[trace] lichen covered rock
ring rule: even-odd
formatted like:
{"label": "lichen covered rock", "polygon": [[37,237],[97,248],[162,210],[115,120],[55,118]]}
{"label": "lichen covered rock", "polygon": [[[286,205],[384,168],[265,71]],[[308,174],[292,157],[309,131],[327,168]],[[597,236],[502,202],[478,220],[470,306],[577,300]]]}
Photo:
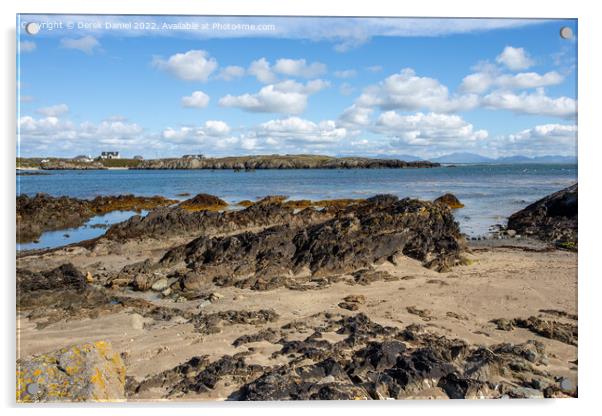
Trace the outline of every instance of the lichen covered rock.
{"label": "lichen covered rock", "polygon": [[126,370],[123,362],[119,354],[113,351],[110,344],[104,341],[97,342],[68,347],[52,352],[17,361],[17,383],[16,398],[17,402],[94,401],[120,401],[125,400],[125,384]]}

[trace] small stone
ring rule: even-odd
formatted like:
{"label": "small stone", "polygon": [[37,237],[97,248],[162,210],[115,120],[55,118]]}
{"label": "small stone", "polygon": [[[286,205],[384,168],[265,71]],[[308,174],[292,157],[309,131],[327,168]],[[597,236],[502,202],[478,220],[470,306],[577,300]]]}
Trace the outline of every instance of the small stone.
{"label": "small stone", "polygon": [[27,385],[27,393],[33,396],[34,395],[38,394],[38,393],[40,390],[38,383],[31,383]]}
{"label": "small stone", "polygon": [[208,300],[212,303],[214,303],[218,301],[224,297],[222,294],[215,292],[210,294]]}
{"label": "small stone", "polygon": [[94,279],[92,273],[89,271],[87,272],[85,277],[87,282],[89,283],[93,283],[94,281]]}
{"label": "small stone", "polygon": [[559,382],[559,386],[561,390],[565,393],[569,393],[573,391],[574,389],[573,384],[571,380],[565,377],[562,377]]}
{"label": "small stone", "polygon": [[363,304],[366,302],[366,299],[364,295],[349,295],[342,299],[346,302],[354,303]]}
{"label": "small stone", "polygon": [[199,308],[203,308],[207,306],[211,305],[211,301],[207,300],[205,300],[201,302],[198,306]]}
{"label": "small stone", "polygon": [[506,231],[506,234],[510,237],[515,237],[517,233],[515,230],[510,229]]}
{"label": "small stone", "polygon": [[167,278],[161,278],[152,284],[151,289],[155,291],[161,292],[169,287],[169,282]]}
{"label": "small stone", "polygon": [[167,289],[166,289],[161,292],[164,297],[168,297],[172,292],[172,289],[168,287]]}

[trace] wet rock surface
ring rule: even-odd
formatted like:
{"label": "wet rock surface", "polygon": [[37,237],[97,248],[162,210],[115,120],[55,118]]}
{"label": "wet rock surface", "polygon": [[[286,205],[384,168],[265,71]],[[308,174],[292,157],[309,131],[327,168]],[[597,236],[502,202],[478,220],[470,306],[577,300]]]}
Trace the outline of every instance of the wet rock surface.
{"label": "wet rock surface", "polygon": [[443,204],[453,209],[463,208],[465,206],[459,200],[456,196],[450,193],[447,193],[435,199],[434,202],[437,203]]}
{"label": "wet rock surface", "polygon": [[195,196],[180,203],[179,207],[190,211],[207,210],[217,210],[222,209],[228,206],[227,202],[215,196],[207,194],[202,193]]}
{"label": "wet rock surface", "polygon": [[160,262],[164,267],[183,262],[190,271],[182,282],[186,288],[194,288],[209,280],[238,277],[245,279],[250,275],[257,279],[269,279],[300,275],[325,276],[354,271],[387,261],[392,257],[400,254],[419,260],[427,267],[444,270],[460,262],[463,246],[458,227],[448,208],[436,204],[409,199],[399,200],[393,196],[384,195],[371,198],[364,203],[352,206],[337,212],[334,218],[308,225],[306,221],[298,221],[270,227],[258,232],[246,232],[224,237],[200,237],[183,246],[168,251]]}
{"label": "wet rock surface", "polygon": [[548,196],[515,213],[509,218],[507,228],[523,235],[535,237],[545,241],[553,243],[562,248],[577,250],[578,208],[578,184],[569,187]]}
{"label": "wet rock surface", "polygon": [[125,389],[126,369],[119,353],[113,351],[109,343],[102,341],[72,346],[49,353],[17,361],[17,402],[24,402],[99,401],[120,401],[125,400]]}
{"label": "wet rock surface", "polygon": [[147,197],[130,195],[108,196],[101,196],[88,200],[66,197],[55,197],[45,194],[37,194],[32,197],[22,194],[17,197],[16,202],[17,242],[28,242],[33,241],[40,237],[43,232],[48,231],[79,227],[85,223],[94,216],[121,210],[127,211],[131,210],[135,211],[148,210],[163,206],[172,205],[174,201],[159,196]]}

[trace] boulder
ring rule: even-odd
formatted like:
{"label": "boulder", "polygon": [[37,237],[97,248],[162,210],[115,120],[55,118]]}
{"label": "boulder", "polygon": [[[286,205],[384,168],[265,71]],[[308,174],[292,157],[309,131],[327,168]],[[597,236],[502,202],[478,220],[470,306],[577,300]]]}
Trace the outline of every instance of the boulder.
{"label": "boulder", "polygon": [[578,185],[576,184],[543,198],[510,216],[507,228],[513,230],[522,235],[531,236],[557,245],[564,248],[571,249],[577,249],[578,207]]}
{"label": "boulder", "polygon": [[219,210],[225,208],[229,204],[218,197],[209,194],[201,193],[195,196],[180,203],[179,207],[190,211],[209,210]]}
{"label": "boulder", "polygon": [[437,198],[434,202],[437,203],[446,205],[452,209],[464,208],[463,207],[465,206],[459,200],[456,196],[450,193],[447,193]]}
{"label": "boulder", "polygon": [[110,344],[104,341],[97,342],[67,347],[56,351],[17,361],[17,402],[110,401],[125,401],[125,384],[126,370],[123,362],[119,354],[113,351]]}

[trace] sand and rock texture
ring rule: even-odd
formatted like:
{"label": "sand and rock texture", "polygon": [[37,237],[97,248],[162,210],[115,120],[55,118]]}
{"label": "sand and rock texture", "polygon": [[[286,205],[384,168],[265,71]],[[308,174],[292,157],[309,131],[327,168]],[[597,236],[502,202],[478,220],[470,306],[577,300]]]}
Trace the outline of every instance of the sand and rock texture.
{"label": "sand and rock texture", "polygon": [[19,255],[17,273],[19,358],[21,362],[76,345],[107,341],[123,360],[126,371],[124,393],[127,400],[222,400],[528,398],[577,397],[577,253],[543,242],[479,241],[477,246],[466,244],[446,204],[380,196],[342,206],[291,208],[284,199],[267,198],[239,211],[188,211],[177,206],[161,208],[110,227],[105,236],[84,244]]}

